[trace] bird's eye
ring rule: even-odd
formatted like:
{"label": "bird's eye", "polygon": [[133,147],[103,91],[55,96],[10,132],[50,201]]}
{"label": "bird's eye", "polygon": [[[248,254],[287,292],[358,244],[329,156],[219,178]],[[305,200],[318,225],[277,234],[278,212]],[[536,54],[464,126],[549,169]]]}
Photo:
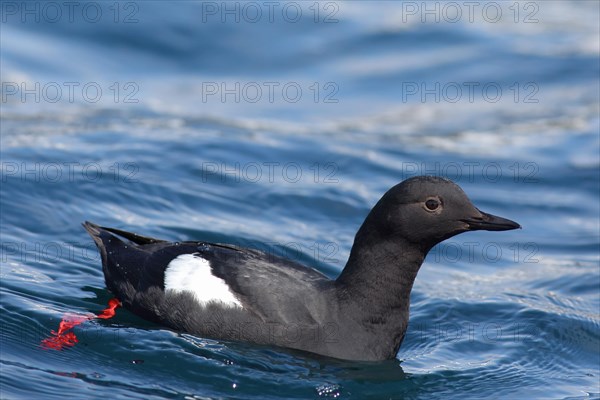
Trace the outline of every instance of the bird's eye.
{"label": "bird's eye", "polygon": [[429,199],[425,202],[425,206],[429,211],[433,211],[437,210],[440,205],[440,202],[436,199]]}

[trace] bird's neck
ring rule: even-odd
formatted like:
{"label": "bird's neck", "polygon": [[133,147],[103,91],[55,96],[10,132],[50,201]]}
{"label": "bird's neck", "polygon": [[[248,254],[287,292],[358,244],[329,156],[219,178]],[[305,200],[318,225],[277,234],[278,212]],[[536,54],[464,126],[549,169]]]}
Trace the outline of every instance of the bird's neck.
{"label": "bird's neck", "polygon": [[363,306],[368,313],[372,315],[380,314],[384,315],[399,311],[407,314],[410,301],[410,294],[415,279],[428,250],[409,242],[402,237],[390,235],[383,239],[365,223],[357,234],[346,266],[336,281],[337,285],[347,294],[349,299],[356,301],[363,302]]}

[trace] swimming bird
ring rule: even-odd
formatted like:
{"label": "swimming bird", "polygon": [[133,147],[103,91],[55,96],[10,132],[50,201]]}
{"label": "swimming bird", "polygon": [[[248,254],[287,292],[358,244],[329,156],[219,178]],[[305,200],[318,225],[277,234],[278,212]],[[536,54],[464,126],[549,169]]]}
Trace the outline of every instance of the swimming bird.
{"label": "swimming bird", "polygon": [[254,249],[227,244],[199,241],[169,242],[87,222],[83,225],[95,242],[101,255],[106,285],[127,309],[144,318],[178,331],[218,340],[239,341],[290,348],[341,359],[372,361],[395,358],[405,335],[409,318],[410,293],[417,274],[427,254],[434,245],[460,233],[477,230],[500,231],[521,228],[516,222],[482,212],[475,207],[460,187],[451,181],[440,177],[418,176],[406,180],[389,189],[370,211],[356,235],[347,263],[335,281],[313,268]]}

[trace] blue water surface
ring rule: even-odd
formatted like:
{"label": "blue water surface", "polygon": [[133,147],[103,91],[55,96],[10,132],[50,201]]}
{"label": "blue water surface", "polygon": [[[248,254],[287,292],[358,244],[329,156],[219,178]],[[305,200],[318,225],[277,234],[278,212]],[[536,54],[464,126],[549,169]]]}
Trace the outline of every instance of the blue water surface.
{"label": "blue water surface", "polygon": [[[2,2],[1,31],[1,268],[0,397],[4,399],[65,398],[303,399],[307,398],[378,399],[600,399],[600,57],[600,9],[598,1],[474,2],[282,2],[112,1],[108,2]],[[264,249],[315,267],[334,278],[343,269],[355,233],[372,206],[390,186],[419,173],[454,179],[480,209],[520,222],[522,231],[466,233],[436,246],[429,255],[412,289],[410,327],[395,361],[361,363],[332,360],[290,350],[210,340],[164,329],[119,308],[114,319],[89,321],[73,329],[80,342],[62,351],[44,349],[40,344],[65,316],[100,312],[109,299],[95,246],[79,224],[85,220],[171,240],[211,240]]]}

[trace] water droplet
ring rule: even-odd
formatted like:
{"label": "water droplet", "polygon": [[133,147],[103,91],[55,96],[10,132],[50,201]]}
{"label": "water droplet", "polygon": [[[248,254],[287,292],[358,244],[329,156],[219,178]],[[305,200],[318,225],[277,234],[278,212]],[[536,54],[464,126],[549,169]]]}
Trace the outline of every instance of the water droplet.
{"label": "water droplet", "polygon": [[341,396],[341,386],[336,384],[326,384],[328,383],[317,386],[316,389],[318,396],[323,397],[333,398],[337,398]]}
{"label": "water droplet", "polygon": [[206,243],[200,243],[198,247],[198,250],[204,252],[208,251],[210,248],[208,244]]}

